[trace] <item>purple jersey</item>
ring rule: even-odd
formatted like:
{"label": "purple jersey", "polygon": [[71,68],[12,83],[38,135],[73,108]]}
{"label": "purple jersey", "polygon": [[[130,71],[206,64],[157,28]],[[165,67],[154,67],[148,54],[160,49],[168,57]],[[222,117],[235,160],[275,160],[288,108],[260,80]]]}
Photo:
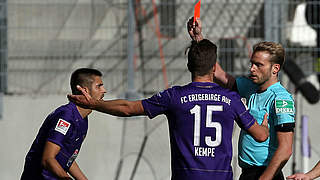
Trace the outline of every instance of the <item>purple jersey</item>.
{"label": "purple jersey", "polygon": [[39,131],[25,159],[24,171],[21,178],[22,180],[26,179],[58,179],[52,174],[43,168],[41,164],[42,155],[44,150],[44,146],[47,141],[53,142],[61,147],[60,152],[56,155],[56,159],[61,166],[65,171],[68,171],[71,165],[76,158],[87,133],[88,127],[88,121],[87,117],[83,119],[77,110],[76,105],[71,102],[58,108],[46,118]]}
{"label": "purple jersey", "polygon": [[168,120],[170,137],[171,151],[172,180],[192,180],[197,179],[206,180],[219,179],[228,180],[233,179],[231,163],[232,157],[232,136],[234,119],[240,127],[246,130],[254,124],[255,120],[249,113],[241,101],[239,95],[235,92],[223,88],[214,83],[206,82],[193,82],[185,86],[176,86],[155,95],[150,98],[143,100],[142,104],[147,115],[152,118],[160,114],[165,114]]}

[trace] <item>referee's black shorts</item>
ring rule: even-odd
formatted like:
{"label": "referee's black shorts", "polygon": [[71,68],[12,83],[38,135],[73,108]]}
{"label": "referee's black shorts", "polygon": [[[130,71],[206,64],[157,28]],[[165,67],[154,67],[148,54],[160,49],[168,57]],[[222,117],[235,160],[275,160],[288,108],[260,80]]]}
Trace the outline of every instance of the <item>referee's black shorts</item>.
{"label": "referee's black shorts", "polygon": [[[240,176],[239,180],[258,180],[259,178],[262,174],[266,168],[266,166],[253,166],[246,168],[242,168],[242,172]],[[284,180],[284,177],[282,171],[281,171],[272,179],[275,180]]]}

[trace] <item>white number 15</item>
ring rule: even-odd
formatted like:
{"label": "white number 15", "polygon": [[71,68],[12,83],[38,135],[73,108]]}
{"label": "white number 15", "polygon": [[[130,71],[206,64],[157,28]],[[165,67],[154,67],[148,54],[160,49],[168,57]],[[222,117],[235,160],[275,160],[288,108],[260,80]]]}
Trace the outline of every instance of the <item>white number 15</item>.
{"label": "white number 15", "polygon": [[[211,136],[205,136],[205,142],[207,146],[214,147],[218,146],[221,144],[222,136],[222,127],[220,123],[218,122],[213,122],[213,118],[212,113],[214,111],[223,111],[223,106],[221,105],[209,105],[207,106],[206,121],[206,128],[214,128],[216,129],[216,133],[215,140],[213,141]],[[194,119],[194,146],[200,146],[200,137],[201,113],[201,108],[199,105],[195,105],[194,108],[193,108],[190,110],[191,114],[195,114]]]}

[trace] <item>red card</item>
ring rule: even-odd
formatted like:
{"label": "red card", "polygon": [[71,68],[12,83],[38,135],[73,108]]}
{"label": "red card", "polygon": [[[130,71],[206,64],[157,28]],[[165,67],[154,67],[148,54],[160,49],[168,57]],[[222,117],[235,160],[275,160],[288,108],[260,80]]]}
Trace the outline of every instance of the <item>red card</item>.
{"label": "red card", "polygon": [[200,18],[200,12],[201,4],[201,0],[199,0],[196,4],[194,8],[194,23],[196,19]]}

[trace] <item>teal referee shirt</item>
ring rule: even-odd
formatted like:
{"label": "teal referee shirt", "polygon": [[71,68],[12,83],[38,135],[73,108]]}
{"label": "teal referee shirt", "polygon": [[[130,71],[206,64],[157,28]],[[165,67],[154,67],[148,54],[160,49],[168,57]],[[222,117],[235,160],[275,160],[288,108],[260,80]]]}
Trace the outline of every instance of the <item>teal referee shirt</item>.
{"label": "teal referee shirt", "polygon": [[239,93],[243,101],[247,106],[251,115],[256,119],[259,124],[261,124],[265,113],[269,113],[268,120],[270,136],[265,142],[260,143],[255,141],[245,130],[241,130],[239,140],[238,150],[239,156],[239,163],[240,167],[245,168],[249,166],[267,166],[271,159],[278,146],[276,130],[276,127],[281,127],[288,123],[291,124],[295,122],[294,118],[295,114],[295,110],[294,103],[293,99],[290,93],[278,82],[268,87],[266,91],[259,93],[255,92],[258,90],[258,86],[251,81],[251,80],[247,78],[242,77],[236,79],[237,87]]}

